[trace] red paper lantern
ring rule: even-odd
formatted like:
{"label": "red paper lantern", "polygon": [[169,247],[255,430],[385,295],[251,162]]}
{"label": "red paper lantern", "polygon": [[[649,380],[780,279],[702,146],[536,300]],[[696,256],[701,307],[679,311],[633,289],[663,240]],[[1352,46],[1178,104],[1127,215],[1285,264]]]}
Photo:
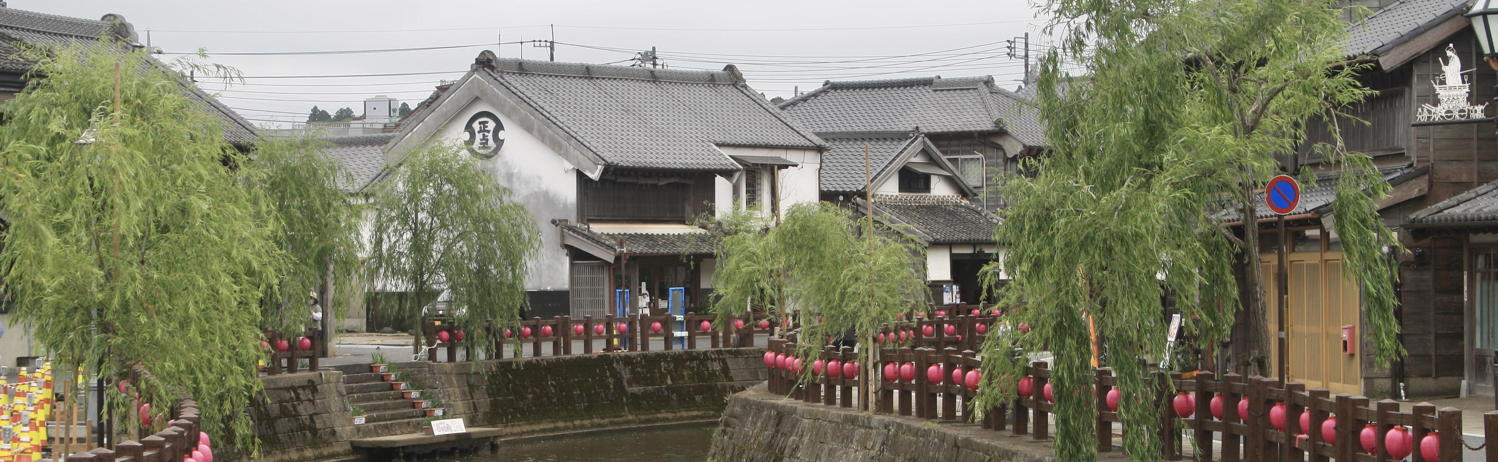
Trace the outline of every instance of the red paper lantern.
{"label": "red paper lantern", "polygon": [[1308,432],[1310,428],[1310,415],[1311,413],[1309,409],[1307,409],[1300,412],[1298,420],[1299,426],[1297,430],[1301,432]]}
{"label": "red paper lantern", "polygon": [[200,462],[212,462],[213,458],[213,453],[208,445],[204,444],[199,444],[197,447],[196,452],[201,453],[201,456],[195,454],[195,458]]}
{"label": "red paper lantern", "polygon": [[530,338],[532,334],[532,329],[529,327],[522,327],[520,332],[522,338]]}
{"label": "red paper lantern", "polygon": [[509,338],[513,335],[511,329],[507,328],[506,328],[503,333],[503,337],[505,338]]}
{"label": "red paper lantern", "polygon": [[1216,394],[1209,400],[1209,405],[1210,411],[1214,418],[1222,420],[1224,399],[1221,394]]}
{"label": "red paper lantern", "polygon": [[792,371],[798,374],[802,372],[804,364],[802,358],[795,358],[792,362]]}
{"label": "red paper lantern", "polygon": [[1239,403],[1237,404],[1238,416],[1239,420],[1247,421],[1248,419],[1249,400],[1245,397],[1240,399]]}
{"label": "red paper lantern", "polygon": [[284,339],[278,339],[275,345],[277,351],[281,352],[285,352],[290,349],[290,345],[288,340]]}
{"label": "red paper lantern", "polygon": [[964,385],[971,391],[976,391],[981,383],[981,371],[974,369],[969,371],[965,374],[964,381]]}
{"label": "red paper lantern", "polygon": [[439,341],[444,343],[450,341],[450,333],[446,330],[442,330],[437,332],[436,337]]}
{"label": "red paper lantern", "polygon": [[814,376],[819,376],[823,374],[825,364],[825,360],[817,359],[812,364],[812,371]]}
{"label": "red paper lantern", "polygon": [[1033,378],[1026,376],[1020,379],[1017,385],[1017,391],[1019,396],[1027,398],[1032,396],[1033,392]]}
{"label": "red paper lantern", "polygon": [[659,322],[652,322],[650,328],[652,333],[660,333],[663,328],[662,324]]}
{"label": "red paper lantern", "polygon": [[990,315],[995,317],[1002,316],[1002,310],[998,308],[994,308],[990,310]]}
{"label": "red paper lantern", "polygon": [[1439,434],[1436,432],[1430,432],[1423,437],[1420,443],[1420,450],[1422,457],[1427,461],[1434,462],[1439,460],[1440,446]]}
{"label": "red paper lantern", "polygon": [[127,390],[128,380],[122,380],[117,383],[117,388],[121,394],[125,394]]}
{"label": "red paper lantern", "polygon": [[859,371],[858,363],[854,361],[848,361],[843,364],[843,376],[847,379],[856,379],[858,375]]}
{"label": "red paper lantern", "polygon": [[827,376],[834,378],[841,378],[843,374],[842,361],[832,360],[827,363]]}
{"label": "red paper lantern", "polygon": [[1047,382],[1044,386],[1042,391],[1045,398],[1048,402],[1054,402],[1053,385],[1051,382]]}
{"label": "red paper lantern", "polygon": [[783,328],[788,329],[791,327],[791,322],[789,318],[782,320],[782,324]]}
{"label": "red paper lantern", "polygon": [[712,323],[706,320],[704,320],[700,322],[699,327],[700,331],[705,332],[711,331]]}
{"label": "red paper lantern", "polygon": [[463,340],[465,336],[464,331],[460,330],[456,330],[453,335],[454,341],[459,341],[459,342]]}
{"label": "red paper lantern", "polygon": [[975,308],[970,311],[970,316],[976,317],[981,315],[981,311],[982,310]]}
{"label": "red paper lantern", "polygon": [[923,337],[934,337],[934,327],[930,324],[922,326],[921,331]]}
{"label": "red paper lantern", "polygon": [[907,362],[900,366],[900,370],[899,370],[901,379],[908,382],[914,381],[916,374],[915,375],[914,364],[911,362]]}
{"label": "red paper lantern", "polygon": [[1284,403],[1277,403],[1269,410],[1269,419],[1274,428],[1283,431],[1285,430],[1287,409]]}
{"label": "red paper lantern", "polygon": [[931,364],[926,371],[926,378],[929,383],[934,385],[942,383],[944,374],[943,367],[938,364]]}
{"label": "red paper lantern", "polygon": [[883,377],[886,381],[893,382],[899,380],[900,367],[895,363],[891,362],[884,365],[882,369]]}
{"label": "red paper lantern", "polygon": [[1182,392],[1180,393],[1173,399],[1172,404],[1177,415],[1181,418],[1187,418],[1193,415],[1195,407],[1194,399],[1190,394]]}
{"label": "red paper lantern", "polygon": [[766,351],[763,357],[763,361],[766,367],[773,368],[775,365],[775,353],[768,351]]}
{"label": "red paper lantern", "polygon": [[300,337],[298,340],[298,346],[300,350],[305,351],[311,350],[313,345],[311,339],[304,337]]}
{"label": "red paper lantern", "polygon": [[1336,418],[1328,416],[1322,423],[1320,428],[1322,440],[1325,443],[1334,445],[1336,440]]}
{"label": "red paper lantern", "polygon": [[1390,456],[1396,460],[1401,460],[1408,456],[1413,450],[1413,445],[1412,436],[1406,427],[1400,426],[1390,428],[1386,433],[1384,440],[1384,447],[1388,454]]}
{"label": "red paper lantern", "polygon": [[1362,449],[1367,453],[1374,454],[1377,448],[1377,429],[1375,425],[1369,424],[1362,430],[1360,432],[1359,438]]}
{"label": "red paper lantern", "polygon": [[783,354],[776,354],[776,367],[783,370],[787,369],[787,355]]}
{"label": "red paper lantern", "polygon": [[1021,322],[1019,326],[1019,329],[1021,333],[1028,333],[1031,329],[1028,323],[1022,322]]}
{"label": "red paper lantern", "polygon": [[881,343],[881,344],[885,342],[885,334],[882,332],[876,334],[876,343]]}
{"label": "red paper lantern", "polygon": [[260,342],[262,346],[262,349],[268,351],[272,349],[271,345],[267,342],[265,341],[261,341],[263,342]]}
{"label": "red paper lantern", "polygon": [[572,328],[573,334],[577,336],[582,336],[585,332],[585,328],[583,324],[574,324]]}
{"label": "red paper lantern", "polygon": [[976,323],[974,327],[976,333],[981,335],[986,333],[988,329],[987,325],[983,323]]}
{"label": "red paper lantern", "polygon": [[900,342],[904,342],[908,340],[909,338],[909,332],[907,331],[903,330],[899,332],[899,340]]}
{"label": "red paper lantern", "polygon": [[1121,396],[1121,391],[1117,388],[1110,388],[1105,396],[1105,404],[1110,412],[1117,412]]}
{"label": "red paper lantern", "polygon": [[616,323],[615,330],[618,334],[627,334],[629,330],[628,324],[624,322]]}
{"label": "red paper lantern", "polygon": [[601,324],[594,324],[593,329],[594,335],[600,335],[600,336],[605,334],[606,329],[605,325]]}
{"label": "red paper lantern", "polygon": [[954,367],[950,375],[951,379],[951,383],[959,385],[963,383],[965,375],[965,371],[960,367]]}
{"label": "red paper lantern", "polygon": [[946,310],[937,310],[935,313],[936,317],[946,317],[948,313],[947,312]]}
{"label": "red paper lantern", "polygon": [[955,325],[949,323],[944,325],[943,330],[946,336],[951,336],[955,335],[956,331]]}
{"label": "red paper lantern", "polygon": [[549,337],[553,335],[554,329],[549,325],[543,325],[540,329],[541,337]]}
{"label": "red paper lantern", "polygon": [[141,403],[138,409],[138,413],[143,427],[150,427],[151,423],[150,408],[150,403]]}

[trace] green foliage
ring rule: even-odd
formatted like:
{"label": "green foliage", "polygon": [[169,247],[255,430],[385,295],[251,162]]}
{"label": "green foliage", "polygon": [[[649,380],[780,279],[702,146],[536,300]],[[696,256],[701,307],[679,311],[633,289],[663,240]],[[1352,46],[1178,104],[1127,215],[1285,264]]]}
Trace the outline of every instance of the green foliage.
{"label": "green foliage", "polygon": [[[524,282],[529,269],[528,262],[540,245],[535,221],[523,206],[511,201],[510,194],[482,165],[457,146],[443,144],[420,147],[404,154],[401,162],[390,171],[390,175],[373,186],[371,245],[368,257],[369,279],[376,289],[420,294],[445,293],[441,301],[447,303],[451,324],[464,328],[473,345],[489,345],[486,324],[507,325],[518,322],[520,308],[525,302]],[[428,297],[400,297],[394,300],[398,310],[417,318]],[[417,346],[422,343],[422,329],[412,329]]]}
{"label": "green foliage", "polygon": [[332,116],[332,121],[339,122],[352,120],[355,116],[355,114],[351,108],[345,107],[338,109]]}
{"label": "green foliage", "polygon": [[[881,326],[902,312],[927,302],[925,282],[918,263],[925,249],[903,235],[889,231],[869,233],[865,224],[847,208],[831,203],[798,204],[790,208],[779,227],[767,228],[749,216],[738,212],[724,219],[724,229],[735,230],[718,241],[713,310],[720,315],[719,328],[726,328],[725,316],[743,316],[747,299],[757,306],[769,307],[780,316],[793,315],[799,320],[800,356],[807,357],[823,346],[825,338],[840,338],[850,332],[867,345]],[[867,357],[874,349],[862,348],[863,364],[872,371],[874,362]]]}
{"label": "green foliage", "polygon": [[[358,212],[340,186],[353,181],[337,162],[318,153],[321,144],[309,138],[278,140],[265,140],[259,143],[241,170],[244,187],[264,193],[270,201],[274,215],[268,218],[277,225],[276,243],[286,257],[280,282],[263,300],[263,327],[286,333],[296,332],[311,323],[308,293],[318,292],[325,282],[336,288],[355,287],[351,277],[358,266]],[[335,300],[321,300],[325,313],[342,304],[334,302],[349,295],[345,288]]]}
{"label": "green foliage", "polygon": [[327,122],[332,121],[332,115],[325,110],[319,108],[318,106],[314,105],[310,111],[307,121],[308,123],[321,122]]}
{"label": "green foliage", "polygon": [[[1122,390],[1125,451],[1136,459],[1159,459],[1157,386],[1147,366],[1165,355],[1164,290],[1173,293],[1187,332],[1210,346],[1226,340],[1239,307],[1232,265],[1240,248],[1257,255],[1252,237],[1241,243],[1221,223],[1235,218],[1252,197],[1280,166],[1274,154],[1295,151],[1310,118],[1338,116],[1342,108],[1367,96],[1354,77],[1364,67],[1342,61],[1343,13],[1333,0],[1159,0],[1137,1],[1051,0],[1046,5],[1066,40],[1042,61],[1039,106],[1052,146],[1034,178],[1014,178],[1004,190],[1008,208],[995,236],[1010,245],[1002,266],[1014,280],[1000,292],[1005,302],[1021,308],[1008,322],[1026,322],[1034,329],[1028,334],[1005,328],[985,342],[982,407],[1011,400],[1027,352],[1052,350],[1058,426],[1057,457],[1063,460],[1093,460],[1095,403],[1087,391],[1092,380],[1089,316],[1106,342],[1103,364],[1112,367]],[[1337,227],[1349,256],[1350,273],[1364,283],[1365,305],[1380,340],[1397,327],[1377,320],[1392,314],[1391,266],[1381,247],[1396,244],[1370,204],[1385,189],[1365,157],[1344,153],[1339,142],[1322,148],[1343,170],[1336,207]],[[1061,93],[1062,61],[1082,65],[1091,76]],[[1397,355],[1397,345],[1379,341],[1380,358]]]}
{"label": "green foliage", "polygon": [[[262,196],[240,187],[231,168],[245,159],[223,140],[221,125],[183,94],[183,77],[167,73],[142,50],[124,52],[122,43],[107,42],[31,53],[38,63],[26,90],[4,105],[6,122],[0,129],[0,205],[11,223],[0,244],[0,281],[15,301],[15,319],[28,326],[63,371],[82,365],[114,380],[124,379],[136,364],[144,366],[153,377],[140,383],[142,399],[164,410],[184,392],[202,405],[204,430],[249,451],[257,447],[245,410],[262,386],[252,366],[263,357],[259,347],[260,299],[275,284],[283,256],[274,239],[275,223],[261,219],[271,212]],[[110,390],[109,404],[119,416],[133,416],[129,398]]]}
{"label": "green foliage", "polygon": [[402,102],[398,110],[398,118],[404,118],[412,112],[412,109],[407,102]]}

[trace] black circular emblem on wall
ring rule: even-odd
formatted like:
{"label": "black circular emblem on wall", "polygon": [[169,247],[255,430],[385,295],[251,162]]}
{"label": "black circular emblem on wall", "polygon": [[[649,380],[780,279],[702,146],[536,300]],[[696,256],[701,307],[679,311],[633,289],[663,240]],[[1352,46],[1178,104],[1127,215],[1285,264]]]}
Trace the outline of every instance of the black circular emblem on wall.
{"label": "black circular emblem on wall", "polygon": [[490,112],[486,111],[479,111],[469,118],[464,129],[467,136],[465,144],[470,153],[485,159],[490,158],[497,154],[504,142],[505,138],[504,128],[499,118]]}

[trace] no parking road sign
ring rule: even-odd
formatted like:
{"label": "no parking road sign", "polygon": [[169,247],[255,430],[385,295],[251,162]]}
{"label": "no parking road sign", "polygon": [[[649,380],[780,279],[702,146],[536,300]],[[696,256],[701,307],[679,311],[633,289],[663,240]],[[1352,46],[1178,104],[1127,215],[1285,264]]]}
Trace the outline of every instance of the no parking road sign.
{"label": "no parking road sign", "polygon": [[1265,187],[1264,199],[1267,206],[1277,214],[1282,215],[1289,214],[1297,208],[1300,198],[1300,189],[1297,181],[1292,177],[1285,175],[1278,175],[1270,180]]}

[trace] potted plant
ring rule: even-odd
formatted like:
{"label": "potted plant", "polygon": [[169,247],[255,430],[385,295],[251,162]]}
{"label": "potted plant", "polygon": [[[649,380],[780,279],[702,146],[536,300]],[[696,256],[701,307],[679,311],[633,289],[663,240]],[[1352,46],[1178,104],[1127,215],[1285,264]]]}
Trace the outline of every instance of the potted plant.
{"label": "potted plant", "polygon": [[427,417],[424,424],[422,428],[423,433],[428,435],[432,435],[432,422],[437,419],[433,417]]}
{"label": "potted plant", "polygon": [[404,399],[415,399],[420,398],[421,394],[421,390],[404,390],[402,391]]}
{"label": "potted plant", "polygon": [[439,417],[443,415],[445,408],[441,399],[434,397],[428,402],[428,407],[424,409],[426,416],[431,417]]}
{"label": "potted plant", "polygon": [[366,411],[362,407],[354,406],[351,410],[351,414],[353,417],[353,421],[354,425],[363,425],[366,421]]}
{"label": "potted plant", "polygon": [[400,391],[408,389],[406,382],[394,381],[396,382],[388,382],[392,390],[396,391]]}
{"label": "potted plant", "polygon": [[370,364],[372,373],[385,373],[389,366],[386,362],[385,358],[382,353],[374,352],[371,357],[372,364]]}

